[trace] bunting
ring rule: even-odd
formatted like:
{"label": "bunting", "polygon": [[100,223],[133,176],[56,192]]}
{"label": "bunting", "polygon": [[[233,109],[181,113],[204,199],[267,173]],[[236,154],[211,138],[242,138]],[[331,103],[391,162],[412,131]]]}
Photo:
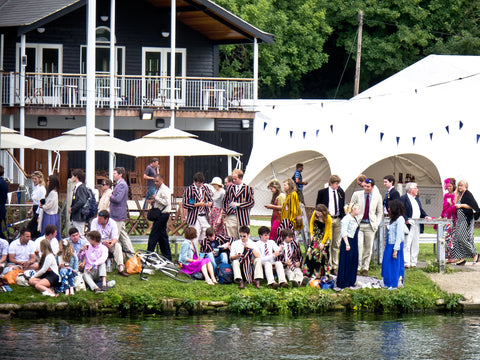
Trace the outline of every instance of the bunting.
{"label": "bunting", "polygon": [[366,133],[369,127],[366,123],[365,125],[365,128],[364,133]]}
{"label": "bunting", "polygon": [[416,137],[412,137],[412,141],[413,145],[415,145]]}
{"label": "bunting", "polygon": [[382,142],[384,135],[384,133],[382,132],[380,132],[380,142]]}
{"label": "bunting", "polygon": [[263,130],[264,129],[265,131],[267,124],[267,122],[264,122]]}
{"label": "bunting", "polygon": [[293,131],[289,131],[290,137],[291,139],[293,135]]}
{"label": "bunting", "polygon": [[330,125],[330,128],[332,134],[333,132],[333,125],[334,124]]}
{"label": "bunting", "polygon": [[306,133],[304,130],[303,135],[303,139],[307,138],[306,137]]}
{"label": "bunting", "polygon": [[396,141],[397,145],[399,145],[400,137],[396,137]]}
{"label": "bunting", "polygon": [[445,126],[445,128],[448,134],[449,134],[449,126],[447,126],[449,125]]}
{"label": "bunting", "polygon": [[461,121],[459,121],[459,130],[461,130],[463,126],[463,122]]}

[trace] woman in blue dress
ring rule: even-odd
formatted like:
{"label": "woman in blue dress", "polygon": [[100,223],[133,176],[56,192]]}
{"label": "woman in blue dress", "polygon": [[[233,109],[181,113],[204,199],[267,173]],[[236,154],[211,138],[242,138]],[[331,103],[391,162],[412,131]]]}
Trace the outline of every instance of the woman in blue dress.
{"label": "woman in blue dress", "polygon": [[342,242],[341,240],[339,259],[338,274],[336,282],[336,286],[341,289],[355,286],[356,282],[358,262],[358,224],[356,217],[360,212],[360,206],[357,204],[350,204],[347,215],[345,215],[341,221],[341,234]]}
{"label": "woman in blue dress", "polygon": [[385,287],[392,288],[403,287],[405,274],[404,265],[404,256],[403,252],[405,236],[405,219],[403,216],[405,213],[405,209],[403,203],[399,200],[394,200],[389,202],[389,211],[390,223],[387,227],[387,235],[385,248],[383,258],[381,273]]}

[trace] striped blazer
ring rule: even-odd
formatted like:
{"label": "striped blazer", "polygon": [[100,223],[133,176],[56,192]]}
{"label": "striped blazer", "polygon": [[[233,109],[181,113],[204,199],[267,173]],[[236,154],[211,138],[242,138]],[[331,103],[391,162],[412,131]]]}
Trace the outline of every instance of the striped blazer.
{"label": "striped blazer", "polygon": [[[236,192],[236,186],[232,185],[227,188],[223,201],[223,213],[226,215],[236,215],[238,220],[239,226],[249,226],[250,222],[250,209],[255,205],[254,197],[254,193],[252,188],[246,184],[242,184],[239,193]],[[240,204],[236,209],[231,207],[230,205],[232,202],[236,202]]]}
{"label": "striped blazer", "polygon": [[[189,226],[194,226],[197,220],[198,215],[200,211],[204,212],[208,220],[209,211],[209,207],[194,207],[195,203],[202,202],[202,196],[201,192],[197,190],[196,186],[193,184],[184,189],[183,202],[183,207],[187,210],[186,221]],[[203,202],[212,202],[212,195],[208,187],[204,184],[201,188],[203,195]]]}
{"label": "striped blazer", "polygon": [[[298,242],[295,239],[290,242],[293,250],[292,259],[293,264],[294,263],[298,262],[300,263],[300,267],[302,266],[303,258],[300,246]],[[286,264],[286,252],[287,244],[285,243],[281,243],[284,245],[284,249],[282,253],[277,257],[277,260],[282,262],[285,266]]]}

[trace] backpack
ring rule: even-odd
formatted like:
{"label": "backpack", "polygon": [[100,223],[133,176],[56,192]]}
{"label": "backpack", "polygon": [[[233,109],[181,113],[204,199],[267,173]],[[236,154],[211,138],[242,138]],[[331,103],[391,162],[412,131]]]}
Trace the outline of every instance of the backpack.
{"label": "backpack", "polygon": [[233,277],[233,273],[232,266],[229,264],[221,263],[217,266],[216,270],[216,274],[218,277],[220,285],[221,284],[229,284],[233,283],[234,278]]}
{"label": "backpack", "polygon": [[88,194],[88,198],[81,210],[82,217],[85,218],[85,221],[88,221],[95,217],[97,213],[98,207],[97,209],[97,204],[94,193],[93,192],[90,188],[86,187]]}

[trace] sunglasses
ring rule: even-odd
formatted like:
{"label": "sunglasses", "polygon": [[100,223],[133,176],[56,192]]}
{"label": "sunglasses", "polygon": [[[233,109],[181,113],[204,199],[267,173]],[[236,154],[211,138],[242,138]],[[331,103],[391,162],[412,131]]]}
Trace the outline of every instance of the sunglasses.
{"label": "sunglasses", "polygon": [[246,238],[248,236],[246,235],[240,235],[241,238]]}
{"label": "sunglasses", "polygon": [[366,179],[365,182],[371,184],[373,183],[373,180],[371,179]]}

